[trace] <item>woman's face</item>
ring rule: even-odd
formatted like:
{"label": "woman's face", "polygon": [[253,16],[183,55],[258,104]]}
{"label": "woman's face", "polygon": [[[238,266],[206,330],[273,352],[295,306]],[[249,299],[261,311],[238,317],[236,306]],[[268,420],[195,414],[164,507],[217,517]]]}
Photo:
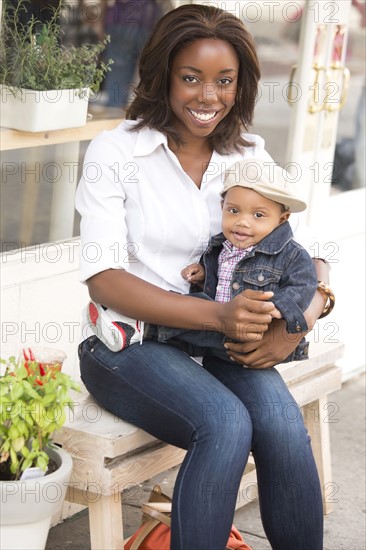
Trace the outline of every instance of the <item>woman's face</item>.
{"label": "woman's face", "polygon": [[235,102],[239,69],[239,60],[234,48],[228,42],[217,39],[200,39],[179,51],[173,60],[171,73],[170,92],[170,105],[174,115],[174,126],[185,140],[193,137],[204,138],[210,135],[219,123],[225,118],[232,108]]}

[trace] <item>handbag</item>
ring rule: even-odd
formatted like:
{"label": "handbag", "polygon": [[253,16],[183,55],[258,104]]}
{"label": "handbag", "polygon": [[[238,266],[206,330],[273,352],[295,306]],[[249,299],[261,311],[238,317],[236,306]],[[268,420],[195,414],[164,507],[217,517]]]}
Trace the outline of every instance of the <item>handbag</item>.
{"label": "handbag", "polygon": [[[143,517],[141,526],[125,543],[124,550],[170,550],[170,533],[171,521],[170,517],[171,511],[171,498],[163,493],[159,485],[155,485],[151,493],[148,502],[142,504]],[[245,542],[237,528],[233,525],[231,529],[230,535],[227,543],[226,550],[253,550]]]}

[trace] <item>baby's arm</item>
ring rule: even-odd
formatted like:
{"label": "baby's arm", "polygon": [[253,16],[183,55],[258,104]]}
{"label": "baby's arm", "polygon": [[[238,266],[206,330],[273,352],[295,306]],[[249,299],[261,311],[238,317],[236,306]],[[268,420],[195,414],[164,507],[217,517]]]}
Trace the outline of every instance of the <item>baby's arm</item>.
{"label": "baby's arm", "polygon": [[[306,250],[300,247],[288,257],[288,265],[281,278],[278,288],[274,291],[274,295],[271,301],[274,305],[276,309],[280,311],[287,324],[287,333],[296,333],[305,332],[309,329],[304,314],[315,294],[317,287],[317,274],[312,259]],[[273,310],[269,313],[274,317]]]}
{"label": "baby's arm", "polygon": [[205,269],[202,265],[198,263],[194,263],[189,265],[182,270],[181,274],[183,278],[187,281],[192,284],[197,284],[201,286],[204,281],[205,277]]}

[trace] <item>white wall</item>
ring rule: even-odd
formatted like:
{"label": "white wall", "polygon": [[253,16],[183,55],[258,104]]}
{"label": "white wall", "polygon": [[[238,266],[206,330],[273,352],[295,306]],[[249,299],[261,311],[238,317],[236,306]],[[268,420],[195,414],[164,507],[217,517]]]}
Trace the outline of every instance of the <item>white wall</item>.
{"label": "white wall", "polygon": [[365,216],[366,204],[365,189],[361,188],[332,196],[324,206],[324,216],[319,218],[317,227],[312,227],[313,233],[319,236],[319,255],[327,259],[331,267],[330,276],[331,286],[335,293],[336,303],[334,310],[329,316],[318,322],[315,331],[318,338],[340,341],[345,344],[344,357],[337,362],[342,368],[342,376],[344,381],[365,370],[365,256]]}
{"label": "white wall", "polygon": [[81,332],[81,311],[88,298],[87,288],[79,282],[79,239],[73,239],[65,242],[57,242],[40,245],[1,255],[1,293],[0,297],[2,358],[6,358],[11,355],[18,355],[23,347],[44,346],[61,349],[66,352],[67,356],[63,369],[77,379],[79,376],[77,348]]}

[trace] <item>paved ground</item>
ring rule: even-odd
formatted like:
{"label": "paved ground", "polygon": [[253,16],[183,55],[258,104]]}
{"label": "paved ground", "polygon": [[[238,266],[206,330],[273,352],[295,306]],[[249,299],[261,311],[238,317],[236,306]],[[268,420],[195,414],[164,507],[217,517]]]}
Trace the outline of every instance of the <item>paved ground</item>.
{"label": "paved ground", "polygon": [[[365,507],[365,376],[362,375],[344,384],[341,390],[331,396],[329,402],[329,411],[332,457],[333,481],[326,491],[328,500],[333,502],[334,511],[325,518],[325,527],[324,550],[364,550],[366,546]],[[50,530],[46,550],[90,550],[88,512],[84,511]],[[124,528],[126,537],[133,533],[139,526],[141,517],[140,510],[140,503],[147,499],[149,492],[155,483],[160,484],[164,492],[171,495],[176,473],[174,469],[148,481],[124,495]],[[266,538],[261,525],[258,503],[254,502],[238,510],[235,516],[235,523],[247,542],[255,550],[270,550],[270,546]]]}

